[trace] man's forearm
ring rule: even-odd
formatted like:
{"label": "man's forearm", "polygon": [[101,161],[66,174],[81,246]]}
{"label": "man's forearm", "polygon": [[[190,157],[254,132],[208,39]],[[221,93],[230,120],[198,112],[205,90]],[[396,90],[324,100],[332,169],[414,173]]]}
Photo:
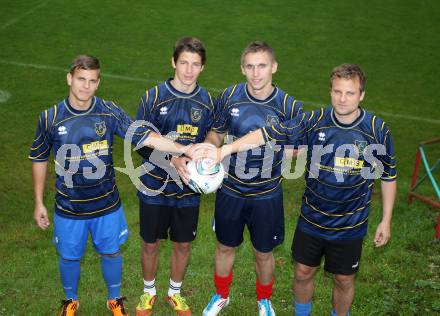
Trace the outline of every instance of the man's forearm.
{"label": "man's forearm", "polygon": [[248,150],[256,148],[265,144],[265,143],[261,129],[258,129],[238,139],[232,143],[222,147],[222,155],[225,156],[230,154]]}
{"label": "man's forearm", "polygon": [[177,154],[182,154],[185,152],[186,146],[180,144],[160,135],[154,132],[150,132],[147,138],[144,140],[143,145],[160,151]]}
{"label": "man's forearm", "polygon": [[45,183],[48,164],[46,160],[45,162],[33,162],[32,167],[33,180],[34,194],[35,204],[43,204],[44,194]]}
{"label": "man's forearm", "polygon": [[393,210],[396,194],[397,189],[397,185],[396,181],[389,182],[383,181],[381,181],[382,201],[382,207],[383,211],[382,220],[383,221],[390,223],[391,221]]}

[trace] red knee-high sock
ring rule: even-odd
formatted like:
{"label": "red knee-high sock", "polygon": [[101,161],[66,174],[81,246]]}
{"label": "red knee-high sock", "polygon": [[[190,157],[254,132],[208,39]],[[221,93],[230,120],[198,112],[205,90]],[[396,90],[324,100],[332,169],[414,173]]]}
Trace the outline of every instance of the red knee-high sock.
{"label": "red knee-high sock", "polygon": [[275,279],[273,278],[268,284],[264,285],[259,282],[258,278],[257,277],[256,283],[256,287],[257,299],[258,301],[262,299],[270,299],[273,290],[273,286]]}
{"label": "red knee-high sock", "polygon": [[223,277],[219,276],[215,273],[214,274],[214,281],[216,289],[216,293],[220,295],[221,295],[222,298],[227,298],[229,295],[230,285],[232,281],[232,271],[227,277]]}

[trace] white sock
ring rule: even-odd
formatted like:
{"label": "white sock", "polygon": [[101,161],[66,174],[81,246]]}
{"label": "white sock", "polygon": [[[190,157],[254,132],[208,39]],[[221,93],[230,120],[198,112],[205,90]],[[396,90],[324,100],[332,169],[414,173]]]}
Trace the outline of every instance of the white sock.
{"label": "white sock", "polygon": [[144,293],[148,293],[152,296],[155,296],[156,294],[156,292],[155,279],[154,279],[150,281],[144,280]]}
{"label": "white sock", "polygon": [[176,294],[180,294],[181,286],[182,286],[182,282],[175,282],[170,278],[169,284],[168,295],[168,296],[172,296]]}

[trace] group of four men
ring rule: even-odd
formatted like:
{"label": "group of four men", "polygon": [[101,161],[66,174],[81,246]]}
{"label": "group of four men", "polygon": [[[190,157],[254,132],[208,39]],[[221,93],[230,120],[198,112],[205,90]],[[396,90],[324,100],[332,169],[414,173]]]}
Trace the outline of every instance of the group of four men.
{"label": "group of four men", "polygon": [[[173,244],[167,300],[178,315],[190,315],[191,311],[180,291],[190,255],[191,242],[196,238],[200,197],[187,186],[189,178],[186,162],[198,155],[211,155],[216,162],[230,154],[229,168],[221,189],[216,194],[214,224],[217,239],[214,280],[216,291],[202,313],[207,316],[216,315],[229,304],[229,294],[236,247],[242,243],[244,227],[248,227],[255,256],[256,272],[256,289],[259,315],[275,315],[270,299],[274,282],[274,258],[271,250],[284,241],[284,214],[281,184],[283,155],[291,151],[264,146],[258,154],[249,151],[243,156],[238,151],[276,142],[282,145],[307,145],[306,186],[300,216],[292,245],[292,255],[296,262],[294,285],[296,315],[310,315],[314,288],[313,277],[323,255],[326,270],[334,274],[333,315],[348,315],[354,292],[354,276],[359,267],[362,243],[367,227],[368,211],[374,179],[362,176],[361,167],[373,170],[382,165],[383,218],[376,231],[375,241],[377,246],[385,245],[390,237],[390,223],[396,187],[395,182],[396,175],[393,148],[387,125],[382,120],[359,107],[365,93],[365,77],[356,65],[343,65],[334,69],[331,76],[332,107],[303,114],[301,103],[272,83],[272,76],[278,69],[273,49],[264,42],[252,42],[242,51],[241,68],[247,82],[229,86],[216,100],[196,82],[206,63],[206,51],[200,40],[189,36],[177,41],[171,61],[175,75],[163,83],[146,91],[140,102],[135,123],[114,103],[94,96],[100,81],[100,62],[93,56],[77,56],[66,79],[70,87],[69,96],[53,107],[41,113],[30,156],[33,161],[35,202],[34,219],[43,230],[49,226],[48,214],[43,202],[44,185],[49,155],[53,151],[57,173],[54,222],[54,242],[58,251],[61,279],[66,298],[63,302],[61,315],[74,315],[79,305],[77,290],[80,273],[80,263],[90,231],[95,249],[101,254],[102,272],[108,291],[107,305],[114,315],[128,315],[120,294],[122,263],[119,247],[127,239],[128,230],[115,181],[112,157],[113,134],[124,137],[132,126],[132,143],[173,153],[169,162],[176,170],[185,184],[170,178],[167,169],[158,165],[144,170],[138,190],[140,222],[140,234],[143,240],[141,259],[144,283],[144,291],[136,308],[136,316],[151,315],[157,297],[155,281],[158,265],[160,241],[169,237]],[[354,158],[333,148],[321,153],[319,161],[312,158],[316,151],[313,145],[330,145],[337,146],[351,144],[358,148]],[[382,144],[386,153],[372,161],[364,151],[369,144]],[[227,135],[236,141],[221,147]],[[147,128],[141,121],[148,122],[155,129]],[[154,161],[144,152],[145,162]],[[249,178],[249,170],[259,170]]]}

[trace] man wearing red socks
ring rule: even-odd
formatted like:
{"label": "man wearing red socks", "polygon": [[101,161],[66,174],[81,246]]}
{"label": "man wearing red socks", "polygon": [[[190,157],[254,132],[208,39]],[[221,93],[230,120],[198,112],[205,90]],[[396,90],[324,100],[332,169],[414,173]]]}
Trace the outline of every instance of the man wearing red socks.
{"label": "man wearing red socks", "polygon": [[[284,149],[276,151],[260,148],[251,152],[247,152],[245,156],[235,154],[231,155],[227,175],[221,189],[217,191],[215,206],[214,227],[217,239],[214,280],[216,291],[203,312],[204,316],[218,315],[222,309],[230,303],[229,288],[232,281],[232,272],[235,256],[235,250],[243,241],[243,232],[246,225],[248,227],[255,257],[256,269],[256,287],[259,315],[275,315],[270,299],[272,292],[275,265],[272,250],[284,241],[284,215],[281,185],[281,165]],[[217,100],[217,113],[215,122],[205,141],[219,147],[227,134],[232,140],[241,137],[254,130],[292,118],[302,113],[301,103],[277,87],[272,84],[272,75],[277,71],[277,64],[273,50],[267,43],[257,41],[248,45],[243,52],[241,58],[241,69],[248,82],[233,85],[224,90]]]}

